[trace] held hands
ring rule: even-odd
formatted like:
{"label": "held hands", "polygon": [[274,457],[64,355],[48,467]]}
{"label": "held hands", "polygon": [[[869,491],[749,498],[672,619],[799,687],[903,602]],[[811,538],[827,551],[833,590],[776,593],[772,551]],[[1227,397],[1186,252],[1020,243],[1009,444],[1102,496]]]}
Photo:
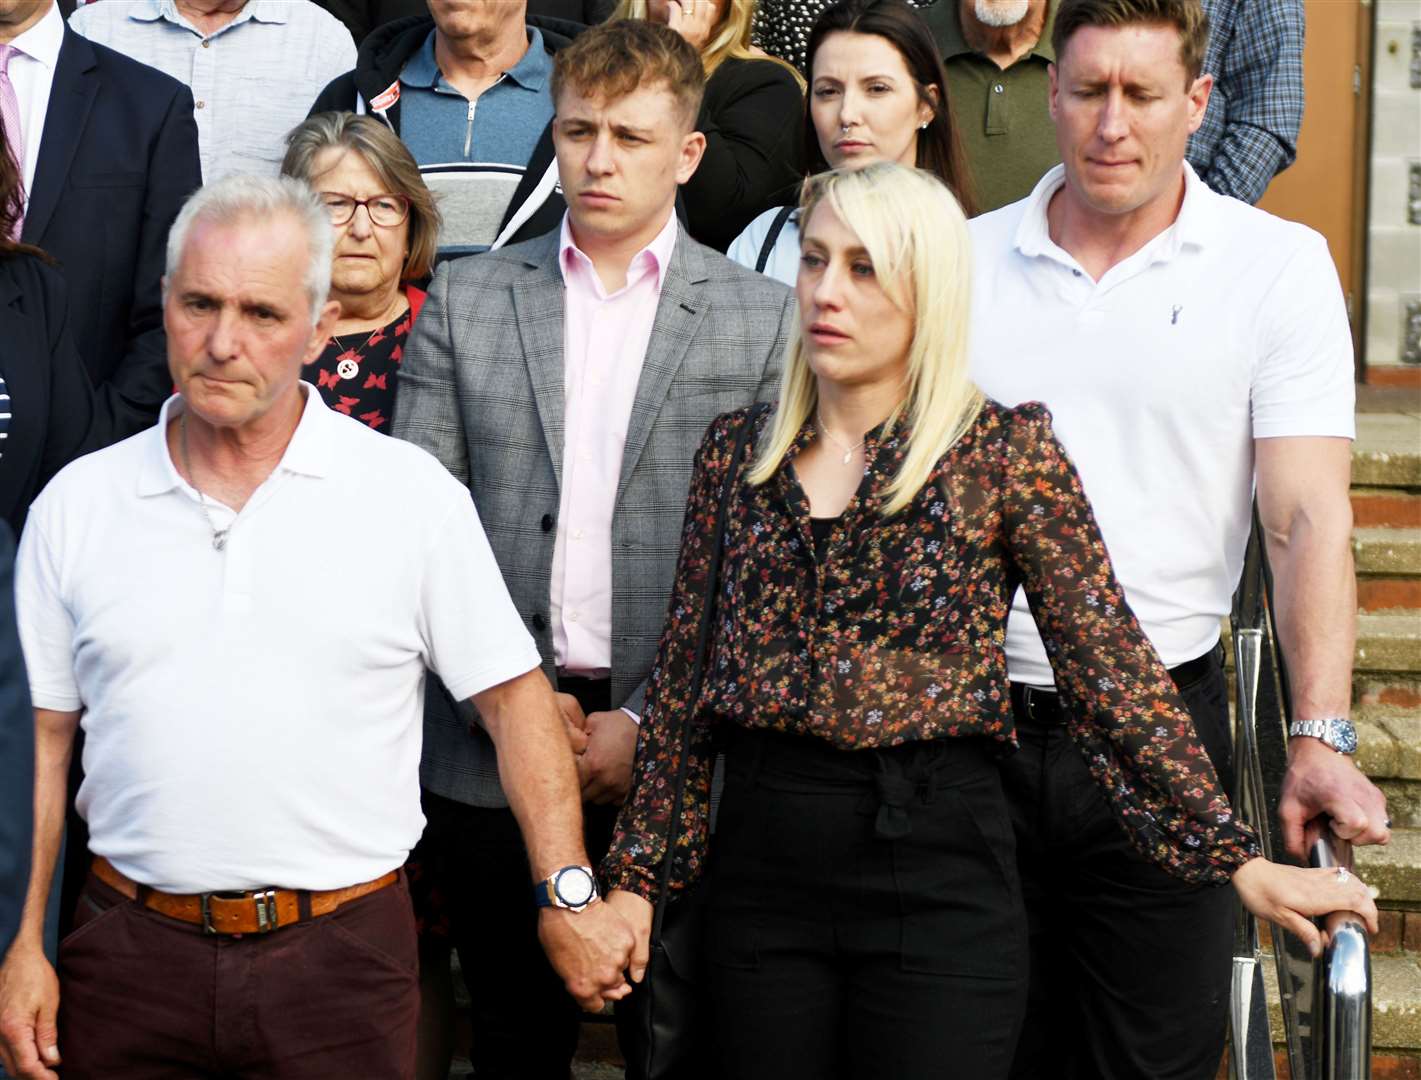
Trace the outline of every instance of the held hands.
{"label": "held hands", "polygon": [[586,751],[588,742],[587,732],[587,719],[579,703],[573,695],[557,692],[555,696],[559,710],[564,722],[572,752],[579,757]]}
{"label": "held hands", "polygon": [[617,909],[607,902],[595,902],[580,912],[551,907],[541,909],[539,915],[539,936],[550,962],[564,980],[567,990],[585,1011],[598,1012],[606,1002],[620,1000],[632,991],[624,975],[635,945],[634,933]]}
{"label": "held hands", "polygon": [[1326,935],[1311,922],[1309,916],[1324,916],[1337,911],[1351,911],[1362,918],[1371,934],[1378,933],[1378,913],[1370,890],[1356,875],[1348,874],[1344,881],[1336,869],[1300,868],[1273,863],[1260,857],[1249,861],[1234,873],[1232,883],[1244,905],[1255,915],[1284,928],[1304,942],[1312,956],[1317,957],[1326,945]]}
{"label": "held hands", "polygon": [[1338,753],[1316,738],[1297,736],[1288,741],[1289,766],[1284,777],[1279,806],[1279,815],[1286,850],[1298,858],[1304,857],[1306,823],[1322,814],[1330,815],[1332,832],[1356,845],[1386,844],[1390,837],[1385,795],[1372,784],[1348,756]]}
{"label": "held hands", "polygon": [[618,710],[594,713],[586,718],[587,747],[577,763],[583,798],[585,803],[621,805],[629,793],[639,726],[624,711]]}
{"label": "held hands", "polygon": [[59,1002],[59,983],[55,973],[39,946],[16,941],[0,969],[0,1062],[8,1074],[18,1080],[57,1080],[58,1074],[51,1070],[61,1064],[57,1046],[57,1013]]}
{"label": "held hands", "polygon": [[644,977],[649,961],[649,941],[653,921],[654,909],[651,903],[635,893],[618,889],[610,892],[606,898],[606,904],[620,913],[632,931],[634,938],[629,964],[629,974],[632,982],[639,983]]}
{"label": "held hands", "polygon": [[669,0],[666,6],[666,24],[679,33],[694,48],[699,52],[710,38],[719,17],[718,4],[713,0]]}

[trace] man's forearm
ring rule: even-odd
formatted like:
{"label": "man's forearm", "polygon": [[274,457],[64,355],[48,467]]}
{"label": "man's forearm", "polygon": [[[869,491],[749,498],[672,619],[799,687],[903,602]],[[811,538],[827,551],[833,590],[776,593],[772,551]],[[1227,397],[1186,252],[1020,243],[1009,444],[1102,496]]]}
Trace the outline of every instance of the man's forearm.
{"label": "man's forearm", "polygon": [[1281,647],[1287,667],[1295,718],[1317,719],[1347,715],[1351,699],[1351,679],[1357,616],[1355,576],[1350,543],[1350,513],[1316,518],[1300,510],[1284,530],[1267,532],[1268,549],[1274,581],[1273,602]]}
{"label": "man's forearm", "polygon": [[564,865],[586,865],[587,858],[582,834],[581,795],[574,760],[551,687],[539,668],[476,695],[474,701],[484,726],[496,744],[501,782],[524,838],[535,879],[545,877]]}
{"label": "man's forearm", "polygon": [[34,829],[30,880],[16,943],[37,948],[42,947],[45,913],[55,866],[63,835],[69,766],[79,714],[35,709],[36,740]]}

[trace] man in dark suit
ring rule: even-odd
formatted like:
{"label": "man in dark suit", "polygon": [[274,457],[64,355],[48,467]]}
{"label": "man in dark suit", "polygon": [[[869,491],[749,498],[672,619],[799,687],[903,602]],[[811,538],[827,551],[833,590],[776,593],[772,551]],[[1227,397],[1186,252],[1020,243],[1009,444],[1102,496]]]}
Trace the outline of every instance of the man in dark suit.
{"label": "man in dark suit", "polygon": [[191,92],[174,79],[118,53],[88,41],[66,28],[54,0],[0,0],[0,44],[15,47],[8,63],[18,102],[28,201],[20,238],[47,251],[61,263],[71,299],[70,315],[76,344],[96,389],[96,426],[102,443],[116,441],[151,425],[170,389],[161,316],[160,285],[167,232],[184,198],[202,183]]}
{"label": "man in dark suit", "polygon": [[5,955],[18,929],[29,879],[32,837],[34,730],[26,673],[17,633],[14,606],[13,575],[15,544],[9,527],[0,522],[0,958]]}

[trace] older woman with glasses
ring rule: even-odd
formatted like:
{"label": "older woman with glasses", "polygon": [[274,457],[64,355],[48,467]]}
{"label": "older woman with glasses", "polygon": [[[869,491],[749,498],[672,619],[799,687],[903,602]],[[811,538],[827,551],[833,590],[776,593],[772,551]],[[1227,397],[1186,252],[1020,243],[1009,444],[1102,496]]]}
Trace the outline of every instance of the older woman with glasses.
{"label": "older woman with glasses", "polygon": [[324,203],[337,234],[329,298],[340,303],[341,313],[325,350],[309,365],[305,378],[316,386],[328,406],[353,417],[378,430],[387,429],[393,411],[400,360],[425,293],[411,283],[426,277],[432,266],[440,222],[438,210],[411,154],[389,128],[372,117],[330,112],[311,117],[289,133],[281,173],[308,182]]}

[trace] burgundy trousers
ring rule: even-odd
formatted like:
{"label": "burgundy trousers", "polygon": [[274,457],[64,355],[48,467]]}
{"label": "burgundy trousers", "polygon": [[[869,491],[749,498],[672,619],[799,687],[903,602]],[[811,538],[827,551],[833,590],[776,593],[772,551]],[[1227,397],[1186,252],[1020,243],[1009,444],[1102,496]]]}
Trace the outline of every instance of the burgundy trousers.
{"label": "burgundy trousers", "polygon": [[335,912],[262,935],[217,936],[149,911],[90,876],[79,901],[74,930],[59,944],[61,1006],[58,1021],[63,1080],[330,1080],[335,1077],[413,1080],[419,1000],[415,928],[404,874],[396,884],[340,906]]}

